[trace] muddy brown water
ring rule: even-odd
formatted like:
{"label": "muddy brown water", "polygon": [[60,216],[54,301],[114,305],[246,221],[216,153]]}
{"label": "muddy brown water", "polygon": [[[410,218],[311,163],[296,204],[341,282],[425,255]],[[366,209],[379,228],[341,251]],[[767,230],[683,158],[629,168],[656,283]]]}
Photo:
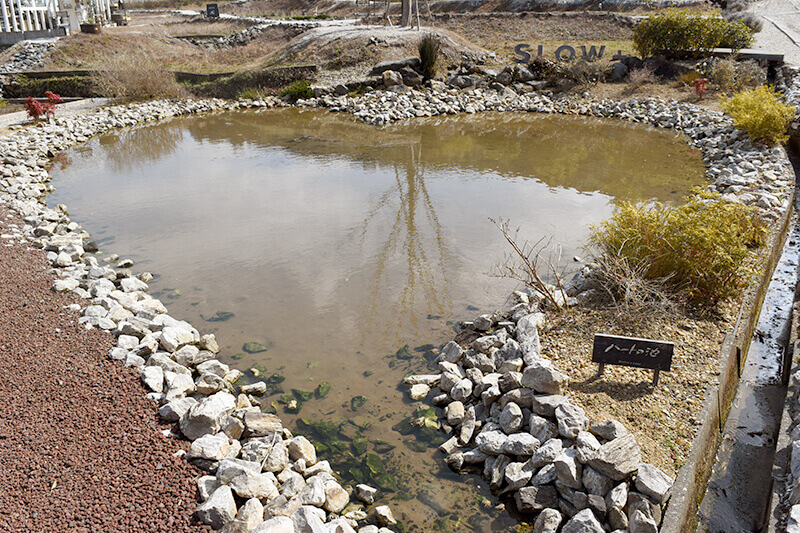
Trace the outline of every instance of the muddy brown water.
{"label": "muddy brown water", "polygon": [[[432,349],[453,338],[455,323],[501,307],[517,283],[489,275],[510,249],[489,218],[508,218],[526,240],[551,239],[562,265],[581,255],[590,226],[611,215],[616,200],[675,200],[703,181],[702,161],[675,132],[590,118],[515,114],[488,114],[414,120],[379,129],[324,111],[287,109],[178,118],[153,126],[116,131],[68,151],[53,169],[55,192],[48,202],[68,204],[71,215],[99,241],[103,254],[116,253],[136,261],[135,270],[158,274],[150,290],[169,306],[170,313],[218,336],[222,360],[246,372],[246,380],[266,379],[276,393],[264,399],[264,408],[275,408],[292,430],[308,435],[346,480],[377,484],[408,531],[493,531],[509,529],[515,522],[478,477],[452,474],[434,447],[445,437],[434,429],[410,426],[408,419],[436,415],[406,398],[398,384],[406,373],[424,371]],[[259,343],[266,351],[250,355],[242,349],[245,342]]]}

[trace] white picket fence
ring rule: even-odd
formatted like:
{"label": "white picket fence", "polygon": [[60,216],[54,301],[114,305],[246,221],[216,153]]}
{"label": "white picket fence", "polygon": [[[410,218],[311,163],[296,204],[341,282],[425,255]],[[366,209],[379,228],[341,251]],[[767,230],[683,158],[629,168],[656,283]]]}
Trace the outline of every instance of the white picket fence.
{"label": "white picket fence", "polygon": [[57,0],[0,0],[0,14],[2,18],[2,32],[23,32],[49,30],[54,28],[54,20],[59,9]]}
{"label": "white picket fence", "polygon": [[78,24],[89,21],[107,25],[111,20],[110,0],[0,0],[0,32],[27,32],[53,30],[60,27],[70,30],[78,30]]}

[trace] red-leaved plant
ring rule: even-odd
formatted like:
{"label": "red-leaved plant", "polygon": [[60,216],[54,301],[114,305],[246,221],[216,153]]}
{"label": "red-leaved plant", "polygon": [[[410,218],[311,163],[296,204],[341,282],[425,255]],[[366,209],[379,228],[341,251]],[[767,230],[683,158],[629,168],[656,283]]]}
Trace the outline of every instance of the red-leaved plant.
{"label": "red-leaved plant", "polygon": [[706,85],[709,80],[705,78],[696,78],[690,83],[695,89],[698,100],[702,99],[704,95],[707,91]]}
{"label": "red-leaved plant", "polygon": [[42,117],[44,115],[52,115],[59,105],[63,101],[61,97],[51,91],[47,91],[45,94],[46,99],[44,102],[40,102],[32,97],[28,97],[24,106],[29,116],[35,121]]}

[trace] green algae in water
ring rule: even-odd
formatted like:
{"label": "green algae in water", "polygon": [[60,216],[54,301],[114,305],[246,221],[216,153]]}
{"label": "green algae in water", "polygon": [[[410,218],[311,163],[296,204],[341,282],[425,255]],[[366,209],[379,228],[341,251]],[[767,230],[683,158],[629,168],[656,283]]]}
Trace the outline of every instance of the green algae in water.
{"label": "green algae in water", "polygon": [[365,404],[367,403],[368,399],[367,397],[359,395],[352,398],[351,401],[351,410],[356,411],[359,409]]}
{"label": "green algae in water", "polygon": [[224,322],[229,320],[235,317],[235,313],[228,311],[218,311],[212,316],[207,318],[200,315],[205,320],[211,322]]}
{"label": "green algae in water", "polygon": [[395,446],[385,441],[377,440],[373,442],[373,450],[378,453],[385,454],[391,452],[394,448],[395,450]]}
{"label": "green algae in water", "polygon": [[428,450],[428,446],[422,443],[415,440],[411,440],[409,441],[404,441],[405,445],[411,450],[415,452],[420,453],[424,452]]}
{"label": "green algae in water", "polygon": [[424,417],[435,421],[439,418],[436,411],[436,407],[430,406],[428,407],[422,407],[418,409],[415,413],[416,418]]}
{"label": "green algae in water", "polygon": [[362,455],[366,452],[369,442],[366,436],[357,436],[351,443],[351,448],[356,456]]}
{"label": "green algae in water", "polygon": [[332,387],[329,381],[322,381],[317,387],[315,391],[315,396],[319,399],[325,398],[330,392]]}
{"label": "green algae in water", "polygon": [[272,373],[266,380],[267,383],[272,384],[278,384],[284,382],[286,378],[282,374],[276,373]]}
{"label": "green algae in water", "polygon": [[246,352],[251,354],[260,353],[267,351],[268,347],[264,345],[257,342],[247,342],[243,345],[242,349]]}
{"label": "green algae in water", "polygon": [[267,381],[266,384],[266,388],[265,392],[263,396],[271,396],[277,394],[283,394],[285,391],[281,385],[275,383],[271,383]]}
{"label": "green algae in water", "polygon": [[385,473],[375,477],[374,480],[377,486],[383,490],[393,492],[397,492],[398,488],[397,482],[395,476],[389,473]]}
{"label": "green algae in water", "polygon": [[401,348],[397,351],[395,355],[397,359],[404,360],[411,360],[414,356],[408,344],[406,344]]}
{"label": "green algae in water", "polygon": [[288,405],[290,402],[295,400],[295,398],[293,394],[289,393],[285,393],[280,396],[280,397],[278,401],[283,404]]}
{"label": "green algae in water", "polygon": [[358,483],[365,483],[368,481],[368,477],[358,468],[352,467],[347,471],[353,480]]}
{"label": "green algae in water", "polygon": [[305,402],[310,401],[313,397],[314,393],[309,391],[304,391],[299,389],[291,388],[292,393],[296,396],[298,400]]}
{"label": "green algae in water", "polygon": [[266,374],[267,373],[267,369],[265,365],[262,363],[258,362],[253,364],[250,370],[253,371],[258,372],[262,374]]}
{"label": "green algae in water", "polygon": [[244,352],[240,352],[231,356],[233,360],[239,360],[245,357],[246,354]]}
{"label": "green algae in water", "polygon": [[437,447],[446,441],[447,437],[437,428],[427,427],[423,427],[418,429],[416,433],[418,439],[430,443],[431,446]]}
{"label": "green algae in water", "polygon": [[423,353],[432,350],[436,347],[435,346],[431,344],[425,344],[414,348],[414,352]]}
{"label": "green algae in water", "polygon": [[406,417],[392,427],[392,431],[393,430],[405,436],[411,434],[415,429],[411,422],[412,422],[412,417]]}
{"label": "green algae in water", "polygon": [[182,295],[182,293],[178,288],[167,294],[167,298],[172,299],[174,300],[180,298]]}
{"label": "green algae in water", "polygon": [[371,453],[366,456],[366,464],[370,471],[374,474],[381,474],[386,472],[385,466],[379,456],[373,453]]}

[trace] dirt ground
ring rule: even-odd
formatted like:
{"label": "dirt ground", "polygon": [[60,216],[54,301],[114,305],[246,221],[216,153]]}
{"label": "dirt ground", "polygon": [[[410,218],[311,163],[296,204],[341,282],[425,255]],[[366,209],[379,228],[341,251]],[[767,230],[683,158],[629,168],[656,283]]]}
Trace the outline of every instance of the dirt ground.
{"label": "dirt ground", "polygon": [[[655,465],[672,475],[684,464],[690,452],[693,438],[701,422],[698,418],[706,389],[717,380],[719,372],[719,352],[723,337],[732,324],[729,317],[699,318],[683,315],[632,320],[609,310],[579,309],[549,318],[548,323],[541,333],[542,353],[553,361],[556,367],[568,374],[571,380],[568,395],[584,408],[592,420],[616,419],[623,423],[636,437],[645,461]],[[593,333],[599,333],[665,340],[676,343],[671,372],[661,372],[658,386],[652,387],[653,371],[608,365],[602,376],[598,376],[598,365],[591,362]]]}

